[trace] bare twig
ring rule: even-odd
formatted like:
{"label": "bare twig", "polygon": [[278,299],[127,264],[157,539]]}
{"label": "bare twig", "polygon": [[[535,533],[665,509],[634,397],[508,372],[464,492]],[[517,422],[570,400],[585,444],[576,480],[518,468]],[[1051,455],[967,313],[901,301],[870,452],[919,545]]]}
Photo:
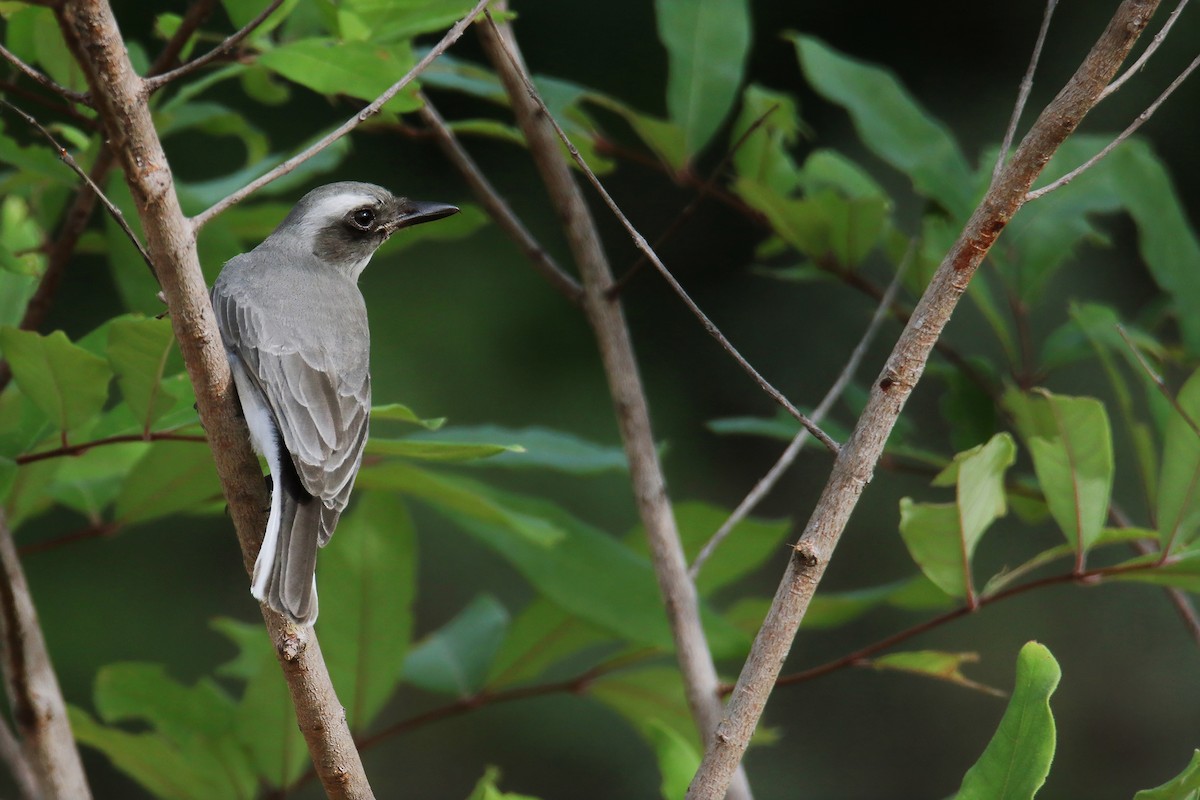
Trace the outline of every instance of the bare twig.
{"label": "bare twig", "polygon": [[[692,299],[617,205],[541,100],[531,80],[526,73],[520,73],[525,90],[540,105],[540,113],[544,115],[557,137],[565,146],[577,165],[633,240],[636,247],[645,254],[671,288],[700,322],[705,329],[754,381],[773,399],[793,416],[833,453],[838,453],[839,445],[797,408],[777,389],[771,384],[748,362]],[[513,64],[517,63],[513,54],[506,47],[503,53]],[[488,24],[494,26],[495,22],[488,14]]]}
{"label": "bare twig", "polygon": [[16,456],[14,460],[19,465],[60,457],[80,455],[94,448],[120,443],[166,441],[181,441],[207,443],[207,438],[202,435],[179,434],[172,431],[165,431],[112,436],[104,438],[33,453],[28,453]]}
{"label": "bare twig", "polygon": [[1134,75],[1142,69],[1150,58],[1163,42],[1189,0],[1180,0],[1177,6],[1169,15],[1162,28],[1155,34],[1147,48],[1128,68],[1101,93],[1100,99],[1103,100],[1116,91]]}
{"label": "bare twig", "polygon": [[[1163,590],[1195,643],[1200,647],[1200,617],[1188,593],[1176,587],[1164,586]],[[1115,526],[1123,528],[1133,528],[1134,523],[1118,504],[1114,502],[1110,503],[1109,514],[1110,519]],[[1139,554],[1145,556],[1162,551],[1160,543],[1155,540],[1138,539],[1129,543],[1131,548]]]}
{"label": "bare twig", "polygon": [[[793,462],[810,435],[808,429],[802,428],[771,468],[739,504],[726,520],[700,550],[689,569],[689,577],[694,581],[708,559],[734,528],[744,520],[771,490]],[[838,376],[812,414],[813,421],[819,425],[840,397],[858,369],[883,321],[889,314],[896,295],[902,283],[902,278],[913,258],[916,240],[911,243],[884,295],[880,300],[861,338]]]}
{"label": "bare twig", "polygon": [[[260,466],[250,447],[248,432],[241,416],[198,258],[193,227],[182,213],[172,182],[170,167],[157,135],[139,76],[134,71],[110,6],[105,0],[64,0],[54,11],[68,47],[84,71],[110,143],[120,159],[171,314],[170,319],[196,395],[197,403],[248,571],[254,562],[266,524],[267,497]],[[310,628],[296,628],[263,605],[262,612],[295,707],[299,725],[327,795],[336,800],[363,800],[374,797],[325,665],[316,636]]]}
{"label": "bare twig", "polygon": [[1009,124],[1004,136],[993,172],[992,181],[997,180],[1007,158],[1016,134],[1020,119],[1033,86],[1033,81],[1047,35],[1050,22],[1059,0],[1047,0],[1042,22],[1026,72],[1021,81],[1018,96],[1013,109]]}
{"label": "bare twig", "polygon": [[1071,79],[1041,114],[965,226],[963,232],[937,269],[873,388],[853,434],[839,453],[828,481],[796,547],[727,706],[717,733],[709,739],[705,756],[687,794],[687,800],[719,800],[723,797],[754,731],[812,597],[863,490],[871,478],[891,430],[924,369],[931,352],[976,269],[1023,202],[1034,179],[1060,145],[1095,104],[1147,24],[1160,0],[1124,0],[1097,42]]}
{"label": "bare twig", "polygon": [[1162,94],[1152,103],[1120,134],[1110,142],[1098,153],[1078,167],[1054,181],[1027,194],[1026,201],[1035,200],[1067,184],[1092,167],[1135,133],[1156,111],[1162,104],[1200,65],[1200,56],[1197,56],[1172,82]]}
{"label": "bare twig", "polygon": [[198,70],[237,47],[243,40],[264,23],[269,16],[280,6],[283,0],[271,0],[267,7],[242,28],[222,41],[210,51],[172,70],[146,78],[143,85],[146,93],[151,94],[169,83]]}
{"label": "bare twig", "polygon": [[38,786],[38,797],[89,800],[91,795],[69,724],[65,704],[38,621],[32,597],[4,515],[0,509],[0,629],[3,645],[3,672],[12,715],[25,761]]}
{"label": "bare twig", "polygon": [[60,159],[87,184],[90,189],[101,201],[122,230],[141,255],[153,275],[155,274],[155,269],[149,255],[119,209],[103,192],[87,173],[78,164],[67,149],[57,142],[53,135],[32,116],[1,97],[0,103],[7,107],[20,116],[30,125],[36,128],[51,145]]}
{"label": "bare twig", "polygon": [[1176,394],[1172,393],[1162,376],[1156,371],[1130,337],[1122,324],[1116,324],[1115,328],[1148,377],[1162,395],[1198,438],[1200,438],[1200,425],[1181,405]]}
{"label": "bare twig", "polygon": [[26,63],[13,53],[0,45],[0,56],[15,66],[19,71],[44,88],[74,103],[90,105],[90,100],[86,95],[63,87],[46,75]]}
{"label": "bare twig", "polygon": [[[713,734],[720,720],[721,702],[717,692],[719,681],[700,618],[698,598],[694,584],[688,579],[686,562],[652,431],[649,410],[629,332],[620,303],[609,295],[614,279],[593,218],[568,163],[562,158],[556,125],[531,83],[508,24],[500,27],[490,18],[477,28],[484,51],[501,79],[530,152],[558,214],[581,275],[583,287],[583,309],[596,338],[630,468],[630,476],[638,512],[644,526],[675,647],[689,709],[702,738]],[[749,786],[741,772],[730,797],[750,798]]]}
{"label": "bare twig", "polygon": [[[656,252],[693,216],[700,205],[712,192],[730,161],[751,137],[779,107],[778,102],[769,107],[747,127],[734,144],[725,153],[719,162],[711,171],[708,178],[697,188],[697,194],[675,217],[654,242],[651,249]],[[612,293],[618,295],[649,261],[646,254],[640,251],[634,261],[615,282]]]}
{"label": "bare twig", "polygon": [[558,264],[533,236],[480,169],[423,92],[420,97],[423,103],[419,113],[436,141],[452,164],[456,166],[481,204],[499,226],[519,247],[537,272],[549,282],[552,287],[574,304],[580,304],[582,289],[578,282]]}
{"label": "bare twig", "polygon": [[479,0],[470,12],[449,29],[442,39],[400,79],[373,101],[336,129],[305,150],[280,164],[190,219],[193,231],[197,232],[214,217],[259,189],[293,170],[301,164],[318,154],[362,123],[379,112],[383,106],[417,77],[431,63],[459,39],[466,28],[484,9],[491,0]]}

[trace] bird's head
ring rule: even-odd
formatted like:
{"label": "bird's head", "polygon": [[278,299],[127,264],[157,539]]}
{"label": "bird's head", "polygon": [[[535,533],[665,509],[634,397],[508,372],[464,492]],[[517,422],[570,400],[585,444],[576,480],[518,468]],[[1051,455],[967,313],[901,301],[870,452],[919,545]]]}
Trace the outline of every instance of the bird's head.
{"label": "bird's head", "polygon": [[460,211],[457,207],[442,203],[412,200],[396,196],[379,186],[358,182],[337,182],[313,189],[301,199],[272,235],[272,239],[287,236],[291,243],[312,253],[324,262],[346,272],[356,279],[379,246],[398,230],[449,216]]}

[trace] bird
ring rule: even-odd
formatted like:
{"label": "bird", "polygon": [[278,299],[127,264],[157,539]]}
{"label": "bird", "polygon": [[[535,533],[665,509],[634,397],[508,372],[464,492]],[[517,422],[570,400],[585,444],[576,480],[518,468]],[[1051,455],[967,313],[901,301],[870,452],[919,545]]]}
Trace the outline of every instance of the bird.
{"label": "bird", "polygon": [[209,294],[252,446],[267,461],[271,491],[270,513],[252,575],[252,595],[297,625],[313,625],[318,615],[315,572],[318,548],[328,543],[349,500],[366,444],[371,403],[370,344],[367,309],[357,281],[379,246],[399,230],[451,216],[460,210],[451,204],[406,199],[370,183],[343,181],[314,188],[302,197],[275,230],[251,251],[225,262]]}

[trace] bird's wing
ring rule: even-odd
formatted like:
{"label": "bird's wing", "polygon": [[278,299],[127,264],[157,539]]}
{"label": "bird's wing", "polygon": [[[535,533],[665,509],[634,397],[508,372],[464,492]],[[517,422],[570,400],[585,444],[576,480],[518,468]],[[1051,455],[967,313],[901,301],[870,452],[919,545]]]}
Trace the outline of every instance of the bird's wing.
{"label": "bird's wing", "polygon": [[323,516],[322,544],[328,539],[337,516],[346,506],[367,438],[371,388],[365,353],[349,365],[338,363],[333,354],[339,350],[301,344],[296,340],[281,341],[264,335],[262,313],[239,302],[236,296],[214,289],[212,300],[225,345],[237,354],[266,399],[303,487],[334,514]]}

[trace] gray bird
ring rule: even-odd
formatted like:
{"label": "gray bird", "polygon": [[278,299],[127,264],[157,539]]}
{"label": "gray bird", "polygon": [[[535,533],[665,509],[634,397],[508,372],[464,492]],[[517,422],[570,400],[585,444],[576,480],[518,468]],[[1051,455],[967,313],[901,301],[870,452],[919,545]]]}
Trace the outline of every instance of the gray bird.
{"label": "gray bird", "polygon": [[367,439],[371,392],[367,311],[356,281],[378,247],[399,229],[453,215],[459,210],[452,205],[407,200],[368,183],[340,182],[316,188],[303,197],[271,235],[249,253],[238,255],[225,264],[210,295],[253,446],[267,460],[272,478],[272,501],[263,543],[254,568],[252,595],[295,622],[311,626],[318,614],[315,579],[316,550],[328,542],[349,499]]}

